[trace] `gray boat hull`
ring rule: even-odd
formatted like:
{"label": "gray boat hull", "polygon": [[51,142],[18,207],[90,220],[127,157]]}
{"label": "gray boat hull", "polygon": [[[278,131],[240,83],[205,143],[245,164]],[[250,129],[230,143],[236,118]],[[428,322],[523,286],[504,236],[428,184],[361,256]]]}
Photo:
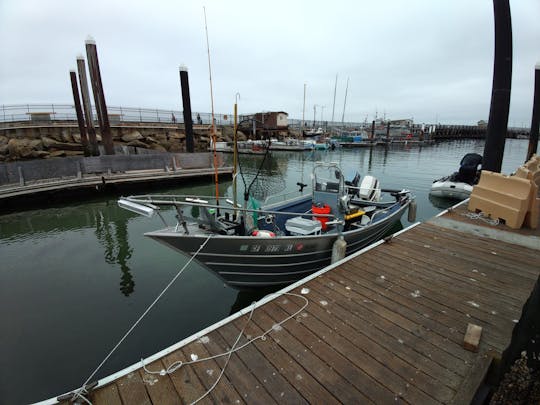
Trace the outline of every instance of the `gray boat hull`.
{"label": "gray boat hull", "polygon": [[[303,236],[279,236],[271,238],[248,236],[209,235],[204,233],[188,234],[177,232],[172,227],[144,234],[184,254],[193,255],[208,238],[205,246],[197,255],[195,259],[217,274],[226,284],[239,289],[257,288],[290,284],[330,264],[333,245],[338,235],[337,233]],[[384,237],[401,218],[411,201],[407,200],[402,203],[397,203],[387,211],[383,217],[367,226],[356,228],[342,233],[347,244],[346,252],[347,256]]]}

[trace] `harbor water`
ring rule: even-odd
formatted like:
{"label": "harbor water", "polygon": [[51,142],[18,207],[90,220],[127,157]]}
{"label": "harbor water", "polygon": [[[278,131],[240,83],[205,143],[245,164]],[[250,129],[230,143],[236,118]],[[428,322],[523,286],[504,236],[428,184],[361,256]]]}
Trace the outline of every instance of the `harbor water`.
{"label": "harbor water", "polygon": [[[117,207],[117,196],[110,195],[90,201],[51,206],[0,216],[0,316],[3,324],[0,336],[0,404],[18,404],[38,401],[79,387],[187,261],[186,257],[143,236],[144,232],[163,226],[157,218],[147,219]],[[427,146],[398,146],[304,152],[272,152],[267,181],[271,188],[284,192],[297,190],[297,182],[310,184],[311,169],[316,161],[338,162],[349,179],[358,171],[362,175],[370,174],[378,178],[384,188],[407,188],[413,191],[418,205],[417,220],[429,219],[455,202],[429,198],[431,181],[456,171],[463,155],[470,152],[483,153],[484,141],[469,140],[448,142]],[[241,292],[228,287],[197,263],[192,263],[97,374],[96,379],[108,375],[134,363],[214,323],[260,298],[268,292]],[[524,161],[528,144],[527,140],[507,140],[502,172],[509,174]],[[197,182],[158,191],[169,194],[212,194],[214,184]],[[244,170],[256,168],[263,157],[243,155],[241,161]],[[220,194],[231,196],[231,180],[220,184]],[[168,211],[163,214],[169,223],[175,223],[174,212]],[[402,227],[409,225],[406,215],[402,219]]]}

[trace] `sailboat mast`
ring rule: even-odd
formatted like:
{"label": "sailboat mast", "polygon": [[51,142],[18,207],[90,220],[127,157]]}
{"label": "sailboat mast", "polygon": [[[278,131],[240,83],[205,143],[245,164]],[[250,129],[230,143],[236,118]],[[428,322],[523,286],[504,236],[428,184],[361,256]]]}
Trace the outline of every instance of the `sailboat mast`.
{"label": "sailboat mast", "polygon": [[332,116],[332,122],[334,121],[335,103],[336,99],[336,95],[337,85],[338,75],[336,74],[335,84],[334,91],[333,103]]}
{"label": "sailboat mast", "polygon": [[302,122],[301,129],[303,135],[303,130],[305,123],[305,110],[306,92],[306,83],[304,83],[304,89],[303,106]]}
{"label": "sailboat mast", "polygon": [[216,134],[214,112],[213,93],[212,76],[210,54],[209,42],[208,33],[206,11],[204,5],[203,8],[205,23],[205,27],[207,48],[208,60],[209,76],[210,86],[211,108],[211,134],[213,146],[213,161],[214,165],[215,187],[215,193],[217,204],[219,206],[219,194],[218,171],[218,163],[216,145],[217,139]]}
{"label": "sailboat mast", "polygon": [[344,104],[342,116],[342,125],[344,122],[344,118],[346,105],[348,89],[349,81],[349,76],[347,79],[345,94],[344,100]]}

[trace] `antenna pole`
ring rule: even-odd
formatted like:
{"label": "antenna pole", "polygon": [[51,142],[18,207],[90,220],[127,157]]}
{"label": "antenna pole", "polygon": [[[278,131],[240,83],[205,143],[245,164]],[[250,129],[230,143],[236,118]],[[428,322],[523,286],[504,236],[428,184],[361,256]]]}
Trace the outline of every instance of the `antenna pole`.
{"label": "antenna pole", "polygon": [[[217,138],[216,134],[214,113],[213,94],[212,76],[211,67],[210,53],[208,33],[206,11],[204,5],[203,7],[205,26],[206,37],[208,60],[209,76],[210,86],[211,108],[211,117],[212,121],[211,126],[211,132],[213,147],[213,161],[214,165],[215,187],[215,193],[217,204],[219,206],[219,192],[217,154],[216,146]],[[219,209],[218,212],[219,215]]]}

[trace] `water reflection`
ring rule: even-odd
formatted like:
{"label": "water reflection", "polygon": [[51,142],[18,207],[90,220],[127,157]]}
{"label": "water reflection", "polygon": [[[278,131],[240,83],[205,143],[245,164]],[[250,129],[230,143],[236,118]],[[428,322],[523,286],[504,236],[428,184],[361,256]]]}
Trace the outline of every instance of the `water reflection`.
{"label": "water reflection", "polygon": [[134,291],[135,283],[128,262],[132,255],[133,251],[128,242],[128,226],[127,228],[128,219],[132,216],[127,211],[121,210],[115,204],[114,208],[109,206],[107,210],[98,210],[94,212],[95,218],[95,234],[100,244],[104,247],[105,261],[109,264],[119,264],[121,271],[120,290],[124,296],[128,296]]}
{"label": "water reflection", "polygon": [[453,206],[453,205],[457,204],[460,200],[449,198],[443,198],[434,196],[430,194],[429,193],[428,198],[432,205],[443,210]]}
{"label": "water reflection", "polygon": [[238,291],[237,297],[230,310],[230,314],[233,314],[251,305],[253,302],[258,301],[265,297],[267,295],[277,291],[282,287],[272,287],[274,288],[269,288],[254,290],[250,290]]}

